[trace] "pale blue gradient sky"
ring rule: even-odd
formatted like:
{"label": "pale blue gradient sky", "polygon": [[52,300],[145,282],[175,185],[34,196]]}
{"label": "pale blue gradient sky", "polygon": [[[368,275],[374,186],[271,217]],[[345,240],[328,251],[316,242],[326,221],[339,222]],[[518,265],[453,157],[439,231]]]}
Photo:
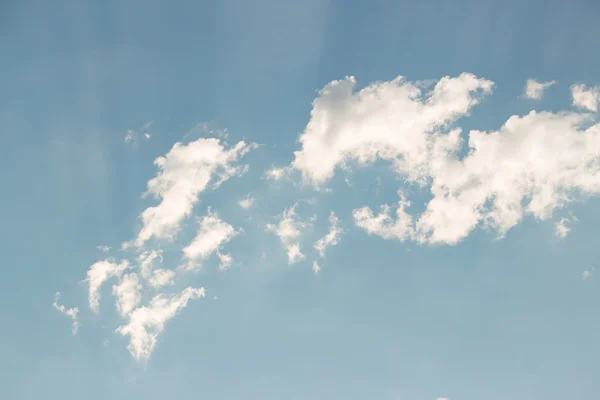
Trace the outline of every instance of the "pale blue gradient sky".
{"label": "pale blue gradient sky", "polygon": [[[0,284],[0,397],[4,399],[148,399],[185,398],[238,399],[373,399],[527,400],[592,399],[600,396],[598,276],[583,280],[581,274],[597,264],[600,216],[598,199],[588,199],[570,208],[579,220],[564,241],[555,237],[553,223],[526,219],[502,240],[478,230],[457,246],[423,246],[373,238],[352,226],[351,211],[356,207],[396,201],[397,182],[384,165],[357,170],[353,187],[346,186],[341,175],[331,181],[332,195],[260,178],[269,166],[290,164],[297,138],[309,120],[312,100],[327,82],[354,74],[360,86],[402,75],[414,81],[470,72],[497,83],[494,94],[461,125],[466,129],[496,129],[510,116],[535,108],[557,110],[570,106],[568,87],[573,82],[600,84],[599,1],[301,1],[201,1],[197,2],[119,1],[4,1],[0,3],[0,143],[2,155],[0,213],[3,256]],[[203,196],[194,213],[202,216],[211,205],[229,222],[246,230],[228,246],[237,261],[225,275],[212,262],[189,283],[207,288],[207,298],[195,301],[168,323],[149,362],[135,362],[126,349],[126,340],[112,332],[120,324],[108,292],[104,293],[103,314],[95,315],[87,308],[86,270],[102,256],[96,245],[116,245],[135,236],[139,213],[151,203],[139,197],[156,171],[152,161],[169,150],[175,142],[198,137],[191,128],[205,120],[229,131],[231,143],[244,138],[265,145],[245,157],[250,172]],[[289,268],[277,238],[263,227],[296,200],[317,198],[316,205],[301,203],[298,214],[319,216],[313,230],[306,231],[306,244],[325,234],[327,214],[334,208],[347,232],[338,246],[329,250],[320,275],[311,274],[310,259]],[[535,104],[520,97],[527,78],[559,81],[548,96]],[[65,305],[80,307],[81,331],[72,337],[68,319],[50,307],[56,290]],[[124,143],[126,129],[138,129],[152,119],[151,140]],[[258,201],[250,213],[240,209],[236,202],[250,192]],[[382,177],[380,191],[375,190],[375,177]]]}

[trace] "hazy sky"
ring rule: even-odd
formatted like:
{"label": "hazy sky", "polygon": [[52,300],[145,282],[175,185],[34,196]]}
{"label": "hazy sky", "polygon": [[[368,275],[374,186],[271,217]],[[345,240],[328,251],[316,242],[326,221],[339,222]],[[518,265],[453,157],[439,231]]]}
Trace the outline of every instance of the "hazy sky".
{"label": "hazy sky", "polygon": [[0,4],[0,143],[2,151],[0,219],[3,261],[0,283],[0,399],[213,399],[534,400],[591,399],[600,396],[597,246],[600,239],[600,125],[597,121],[600,96],[600,3],[593,1],[300,1],[5,1]]}

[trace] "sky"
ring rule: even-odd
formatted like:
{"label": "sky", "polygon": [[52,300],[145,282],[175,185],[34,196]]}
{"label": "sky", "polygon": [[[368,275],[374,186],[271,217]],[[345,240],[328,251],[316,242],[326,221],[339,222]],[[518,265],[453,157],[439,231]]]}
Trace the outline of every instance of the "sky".
{"label": "sky", "polygon": [[0,399],[142,399],[189,398],[230,399],[518,400],[589,399],[599,397],[600,319],[596,310],[600,300],[597,244],[600,239],[600,53],[598,49],[600,3],[593,1],[333,1],[72,1],[1,1],[0,5],[0,143],[2,154],[0,210],[2,253],[0,355]]}

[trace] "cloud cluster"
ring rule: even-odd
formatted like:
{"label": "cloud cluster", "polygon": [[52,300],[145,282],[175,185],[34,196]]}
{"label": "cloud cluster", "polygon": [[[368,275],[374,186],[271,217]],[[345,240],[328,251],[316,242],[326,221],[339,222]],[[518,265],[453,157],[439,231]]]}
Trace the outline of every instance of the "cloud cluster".
{"label": "cloud cluster", "polygon": [[[214,254],[220,259],[220,269],[227,269],[234,259],[229,253],[220,253],[221,248],[242,231],[220,219],[217,213],[208,208],[208,214],[198,220],[198,231],[190,243],[181,249],[184,263],[179,270],[161,268],[163,261],[163,251],[158,247],[161,241],[171,241],[180,229],[184,219],[190,215],[193,207],[199,200],[199,195],[211,186],[216,188],[227,179],[246,171],[247,166],[237,164],[238,160],[257,145],[240,142],[229,148],[217,138],[202,138],[186,144],[176,143],[166,155],[155,160],[159,173],[148,182],[147,194],[151,194],[160,200],[159,205],[147,207],[141,214],[142,226],[135,240],[123,244],[123,250],[133,250],[137,252],[133,263],[129,260],[115,261],[111,258],[94,263],[87,272],[90,308],[95,312],[99,312],[100,290],[103,284],[112,278],[117,280],[112,289],[119,315],[128,322],[116,329],[118,333],[130,338],[128,349],[136,359],[148,358],[153,350],[166,322],[187,306],[189,300],[205,296],[204,288],[188,288],[178,293],[163,292],[168,286],[172,286],[185,270],[198,268],[203,260]],[[153,293],[148,303],[143,305],[145,296]],[[101,246],[102,252],[109,252],[110,248]]]}
{"label": "cloud cluster", "polygon": [[[571,87],[573,105],[584,111],[538,112],[512,116],[497,130],[464,132],[456,125],[492,92],[495,83],[468,73],[454,77],[444,77],[437,81],[410,82],[401,76],[387,82],[375,82],[357,91],[355,78],[351,77],[328,83],[315,99],[308,124],[298,139],[301,146],[288,167],[270,169],[264,174],[268,179],[279,180],[295,172],[319,191],[341,167],[351,172],[352,165],[364,166],[380,160],[386,161],[403,184],[396,205],[383,204],[377,212],[366,206],[351,211],[355,226],[371,235],[398,241],[412,240],[424,244],[457,244],[478,227],[491,230],[501,237],[528,215],[542,221],[582,196],[600,194],[600,126],[589,112],[597,112],[600,89],[578,84]],[[190,242],[179,247],[181,258],[172,267],[163,267],[163,248],[171,247],[184,222],[189,220],[203,192],[216,188],[231,177],[241,175],[248,169],[239,160],[257,145],[241,141],[231,147],[217,138],[201,138],[186,144],[176,143],[165,156],[156,158],[157,175],[148,181],[145,195],[152,195],[158,203],[141,211],[141,227],[132,241],[124,243],[121,250],[128,251],[127,258],[119,261],[109,257],[90,266],[86,279],[91,310],[98,313],[102,286],[111,279],[116,281],[112,288],[117,310],[124,322],[115,331],[129,338],[128,349],[137,360],[150,356],[167,321],[187,306],[188,301],[206,296],[204,288],[189,288],[179,291],[166,291],[191,270],[198,269],[210,257],[218,259],[220,271],[232,266],[233,256],[222,249],[243,230],[223,220],[209,206],[207,214],[197,219],[197,232]],[[276,235],[286,251],[289,265],[305,259],[300,243],[302,231],[314,221],[300,218],[296,212],[297,203],[283,211],[276,222],[266,225],[266,230]],[[343,233],[335,212],[331,210],[327,233],[312,245],[322,259],[330,247],[338,244]],[[407,195],[406,185],[427,192],[428,198],[423,211],[415,212]],[[555,81],[541,82],[529,79],[524,92],[526,97],[538,100]],[[576,219],[570,214],[556,223],[555,234],[563,239]],[[68,309],[58,303],[58,293],[52,306],[73,319],[73,333],[77,331],[77,307]],[[256,198],[247,197],[237,202],[245,211],[252,208]],[[321,264],[314,260],[312,267],[314,273],[321,271]],[[100,250],[110,254],[110,247],[100,246]],[[590,278],[592,271],[585,271],[582,279]]]}
{"label": "cloud cluster", "polygon": [[[351,78],[327,84],[314,102],[310,121],[299,139],[303,149],[296,152],[292,166],[315,185],[323,184],[332,177],[336,168],[352,160],[362,165],[381,159],[390,161],[398,174],[407,182],[429,187],[432,197],[423,213],[416,219],[405,210],[410,204],[402,194],[394,218],[390,214],[391,208],[386,204],[377,216],[367,207],[354,210],[355,224],[373,235],[402,240],[413,239],[423,243],[439,243],[454,244],[463,239],[478,225],[495,230],[501,237],[527,214],[539,219],[549,218],[554,210],[563,206],[581,194],[597,194],[600,190],[600,124],[589,125],[589,115],[570,112],[531,112],[524,116],[511,116],[498,131],[486,132],[472,130],[465,141],[459,128],[452,124],[480,101],[482,94],[490,93],[494,83],[468,74],[462,74],[455,78],[446,77],[437,82],[429,92],[423,94],[420,82],[408,83],[401,77],[389,82],[377,82],[354,93],[355,80]],[[464,141],[468,147],[468,154],[461,158]]]}

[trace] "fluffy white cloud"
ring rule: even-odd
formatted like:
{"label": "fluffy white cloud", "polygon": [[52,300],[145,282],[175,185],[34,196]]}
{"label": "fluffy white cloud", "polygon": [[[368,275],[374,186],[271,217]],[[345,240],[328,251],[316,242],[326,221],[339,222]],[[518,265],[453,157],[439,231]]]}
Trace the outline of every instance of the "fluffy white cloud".
{"label": "fluffy white cloud", "polygon": [[141,217],[143,225],[135,241],[136,246],[140,246],[153,237],[161,239],[170,239],[177,232],[183,219],[191,214],[193,206],[197,203],[199,194],[207,189],[210,182],[214,180],[216,186],[231,177],[245,172],[247,166],[236,166],[238,160],[257,145],[240,142],[228,150],[217,138],[201,138],[188,144],[176,143],[170,151],[163,157],[158,157],[154,162],[160,170],[157,176],[149,181],[146,194],[150,194],[161,200],[157,206],[150,207],[143,211]]}
{"label": "fluffy white cloud", "polygon": [[364,207],[353,210],[353,216],[356,226],[364,230],[370,235],[374,235],[379,236],[385,239],[392,239],[404,241],[413,237],[414,235],[413,218],[405,210],[410,204],[403,192],[399,191],[398,194],[400,198],[396,211],[395,219],[390,215],[391,207],[388,205],[382,205],[379,214],[375,215],[370,208]]}
{"label": "fluffy white cloud", "polygon": [[299,243],[292,243],[287,246],[287,250],[288,262],[290,265],[296,263],[305,259],[305,256],[301,251]]}
{"label": "fluffy white cloud", "polygon": [[590,269],[592,270],[585,270],[582,274],[582,279],[585,280],[589,279],[593,274],[594,270],[594,268]]}
{"label": "fluffy white cloud", "polygon": [[329,83],[314,102],[310,120],[300,139],[303,148],[295,154],[294,167],[317,186],[332,178],[337,166],[343,166],[349,159],[365,164],[379,158],[391,161],[399,175],[407,182],[429,187],[432,197],[425,210],[415,221],[406,211],[408,203],[402,195],[395,221],[390,215],[390,207],[385,206],[377,216],[368,208],[356,209],[354,215],[356,224],[372,234],[403,240],[411,238],[424,243],[458,243],[478,225],[496,230],[501,237],[527,214],[541,220],[549,218],[554,210],[577,198],[579,194],[600,194],[600,124],[589,126],[589,115],[570,112],[531,112],[524,116],[511,116],[497,132],[471,131],[468,136],[468,155],[460,156],[464,145],[460,129],[453,128],[452,123],[458,118],[467,114],[472,106],[479,102],[480,94],[490,92],[494,83],[464,73],[457,78],[442,78],[424,98],[419,84],[407,83],[402,78],[369,86],[353,94],[354,78]]}
{"label": "fluffy white cloud", "polygon": [[281,179],[287,175],[288,171],[286,168],[271,168],[265,172],[265,177],[268,179],[276,180],[280,180]]}
{"label": "fluffy white cloud", "polygon": [[197,267],[201,261],[207,258],[221,248],[239,233],[232,225],[220,219],[218,215],[209,209],[208,214],[201,219],[199,223],[199,228],[195,237],[188,246],[183,249],[184,258],[187,260],[187,264],[182,267],[185,269],[192,269]]}
{"label": "fluffy white cloud", "polygon": [[243,208],[244,209],[249,209],[254,203],[255,202],[255,198],[251,197],[246,197],[238,202],[239,206]]}
{"label": "fluffy white cloud", "polygon": [[277,225],[273,224],[267,224],[267,230],[275,233],[284,244],[296,239],[301,235],[300,228],[304,227],[304,223],[298,220],[295,210],[297,204],[294,204],[293,206],[283,211],[279,222]]}
{"label": "fluffy white cloud", "polygon": [[555,80],[544,82],[538,82],[533,79],[528,79],[524,90],[524,94],[526,98],[538,100],[542,98],[544,91],[549,87],[557,83]]}
{"label": "fluffy white cloud", "polygon": [[419,239],[431,242],[455,243],[465,237],[479,223],[496,230],[501,237],[527,214],[539,219],[548,219],[554,210],[573,200],[580,194],[600,194],[600,125],[596,124],[586,129],[580,127],[588,121],[585,115],[573,113],[532,112],[525,116],[511,116],[499,131],[489,132],[471,131],[469,137],[469,155],[460,161],[455,153],[432,161],[430,170],[432,178],[431,192],[434,196],[417,223]]}
{"label": "fluffy white cloud", "polygon": [[79,327],[78,317],[79,307],[67,308],[63,305],[59,304],[58,302],[60,298],[60,291],[55,294],[54,300],[52,304],[53,308],[72,319],[72,333],[74,336],[77,332]]}
{"label": "fluffy white cloud", "polygon": [[340,240],[343,230],[338,226],[339,220],[333,211],[331,211],[328,221],[329,221],[329,230],[327,234],[316,242],[315,241],[314,247],[318,252],[321,257],[324,257],[326,248],[330,246],[334,246],[338,244]]}
{"label": "fluffy white cloud", "polygon": [[600,101],[600,87],[589,87],[583,84],[575,84],[571,86],[571,91],[573,106],[593,112],[598,112],[598,104]]}
{"label": "fluffy white cloud", "polygon": [[154,297],[147,306],[143,306],[134,310],[130,315],[128,324],[120,326],[116,331],[122,335],[131,337],[128,347],[129,352],[138,360],[143,359],[147,359],[151,354],[156,344],[158,337],[163,330],[165,322],[174,317],[179,311],[187,306],[189,300],[204,297],[205,293],[204,288],[197,289],[189,287],[178,294],[173,296],[168,296],[161,294]]}
{"label": "fluffy white cloud", "polygon": [[329,83],[320,91],[319,96],[314,102],[309,123],[299,138],[303,149],[296,151],[292,167],[300,171],[305,179],[319,185],[330,179],[334,174],[336,168],[352,160],[364,165],[378,158],[393,161],[396,169],[405,175],[407,180],[419,180],[427,175],[427,168],[438,132],[469,112],[471,108],[479,102],[482,94],[491,92],[494,83],[466,73],[455,78],[445,77],[438,81],[430,91],[423,95],[422,90],[427,84],[406,82],[402,76],[388,82],[376,82],[355,93],[356,80],[352,77]]}
{"label": "fluffy white cloud", "polygon": [[141,295],[140,292],[142,288],[137,273],[130,273],[125,275],[117,285],[113,285],[113,294],[117,299],[116,303],[117,309],[121,316],[128,316],[139,303],[141,299]]}
{"label": "fluffy white cloud", "polygon": [[160,288],[160,287],[173,285],[174,283],[175,272],[171,270],[159,269],[155,269],[148,280],[148,284],[154,288]]}
{"label": "fluffy white cloud", "polygon": [[300,229],[306,226],[306,223],[299,221],[295,211],[296,203],[291,207],[284,210],[278,223],[279,224],[267,224],[266,230],[275,233],[279,238],[282,244],[287,251],[289,265],[300,261],[305,258],[301,251],[300,246],[297,240],[301,234]]}
{"label": "fluffy white cloud", "polygon": [[[367,231],[388,238],[406,239],[412,236],[421,242],[454,244],[463,239],[479,224],[496,230],[501,237],[527,214],[539,219],[548,219],[554,210],[574,200],[578,194],[600,194],[600,125],[596,124],[586,129],[580,128],[587,120],[585,115],[573,113],[532,112],[527,115],[511,117],[499,131],[491,132],[470,131],[469,139],[470,153],[461,160],[456,154],[458,144],[453,151],[432,159],[429,166],[432,198],[414,226],[414,231],[404,208],[407,204],[401,199],[396,223],[390,224],[389,209],[386,205],[383,211],[377,218],[366,208],[355,211],[355,222]],[[448,136],[449,142],[454,141],[452,132]]]}
{"label": "fluffy white cloud", "polygon": [[105,253],[111,252],[109,251],[112,249],[108,246],[104,245],[100,245],[95,247],[97,248],[97,249]]}
{"label": "fluffy white cloud", "polygon": [[95,263],[88,269],[86,281],[89,286],[89,306],[94,312],[98,312],[100,297],[99,291],[103,283],[114,277],[120,277],[125,269],[129,267],[128,261],[123,261],[118,264],[107,260],[103,260]]}

